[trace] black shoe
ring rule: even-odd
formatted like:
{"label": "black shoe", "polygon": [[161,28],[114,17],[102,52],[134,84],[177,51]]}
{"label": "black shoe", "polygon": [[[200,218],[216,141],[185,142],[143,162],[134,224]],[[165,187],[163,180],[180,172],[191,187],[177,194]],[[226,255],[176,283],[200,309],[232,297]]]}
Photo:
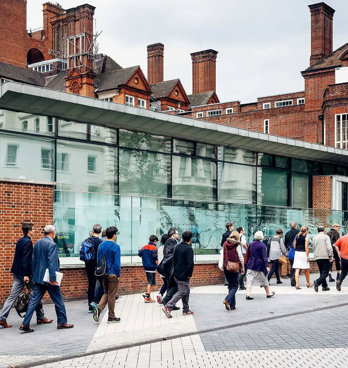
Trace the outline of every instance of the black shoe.
{"label": "black shoe", "polygon": [[272,293],[268,295],[265,296],[268,298],[270,298],[274,296],[275,294],[275,293],[273,290]]}
{"label": "black shoe", "polygon": [[337,272],[336,281],[338,281],[340,274],[340,272]]}
{"label": "black shoe", "polygon": [[175,311],[176,310],[180,310],[180,307],[175,306],[171,309]]}
{"label": "black shoe", "polygon": [[330,291],[330,288],[328,287],[322,287],[322,291]]}
{"label": "black shoe", "polygon": [[22,324],[21,324],[19,328],[22,331],[26,333],[29,333],[34,332],[34,329],[31,329],[30,326]]}
{"label": "black shoe", "polygon": [[246,290],[246,287],[245,286],[241,286],[240,285],[239,290]]}
{"label": "black shoe", "polygon": [[330,273],[329,278],[329,282],[335,282],[335,281],[334,277],[333,279]]}
{"label": "black shoe", "polygon": [[313,284],[315,292],[318,292],[318,288],[319,286],[317,280],[315,280]]}
{"label": "black shoe", "polygon": [[246,300],[253,300],[254,298],[247,295],[246,298]]}
{"label": "black shoe", "polygon": [[336,287],[337,291],[341,291],[341,282],[339,279],[336,283]]}
{"label": "black shoe", "polygon": [[121,319],[117,317],[113,318],[111,318],[109,316],[107,323],[109,324],[118,323],[122,320]]}
{"label": "black shoe", "polygon": [[283,284],[283,283],[280,279],[279,281],[278,279],[277,284]]}

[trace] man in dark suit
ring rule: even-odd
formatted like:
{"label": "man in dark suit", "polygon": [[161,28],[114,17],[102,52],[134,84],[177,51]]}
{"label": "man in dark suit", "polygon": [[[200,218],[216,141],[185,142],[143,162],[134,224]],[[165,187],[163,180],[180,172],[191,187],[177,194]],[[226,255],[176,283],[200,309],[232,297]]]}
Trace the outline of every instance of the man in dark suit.
{"label": "man in dark suit", "polygon": [[[31,298],[26,315],[19,329],[27,333],[35,331],[30,328],[30,322],[33,314],[45,293],[47,291],[55,305],[57,317],[57,329],[73,328],[73,325],[67,323],[67,317],[61,290],[56,280],[56,271],[59,271],[59,263],[57,247],[53,240],[55,236],[55,229],[53,225],[47,225],[44,229],[45,238],[39,240],[35,245],[33,254],[32,265],[34,288],[34,292]],[[44,276],[47,268],[48,269],[50,282],[44,282]]]}
{"label": "man in dark suit", "polygon": [[[29,283],[32,275],[31,268],[31,264],[33,249],[31,238],[34,232],[32,223],[23,223],[22,226],[23,237],[17,241],[11,273],[13,274],[13,283],[10,295],[5,302],[0,314],[0,326],[7,328],[12,327],[6,320],[14,303],[21,292],[25,284]],[[46,318],[41,303],[36,307],[37,321],[38,324],[44,324],[51,323],[53,320]]]}

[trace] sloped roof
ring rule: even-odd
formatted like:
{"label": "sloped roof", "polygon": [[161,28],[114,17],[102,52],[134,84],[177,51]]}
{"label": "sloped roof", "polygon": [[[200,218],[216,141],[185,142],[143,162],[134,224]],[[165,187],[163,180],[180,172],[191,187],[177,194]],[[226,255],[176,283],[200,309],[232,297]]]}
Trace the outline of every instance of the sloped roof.
{"label": "sloped roof", "polygon": [[100,80],[100,83],[98,87],[98,92],[100,92],[114,89],[118,87],[118,86],[125,85],[136,71],[136,70],[140,68],[139,66],[135,66],[127,68],[121,69],[106,73],[102,73]]}
{"label": "sloped roof", "polygon": [[212,96],[214,95],[215,91],[207,91],[209,92],[205,92],[189,95],[188,94],[188,98],[190,102],[191,106],[197,106],[204,105],[208,104],[209,101]]}
{"label": "sloped roof", "polygon": [[45,77],[42,73],[25,68],[14,66],[6,63],[0,62],[0,76],[15,81],[38,86],[45,86]]}
{"label": "sloped roof", "polygon": [[168,97],[176,85],[179,81],[179,79],[174,79],[172,80],[164,81],[162,82],[150,85],[152,93],[152,97],[155,99],[164,98],[164,97]]}
{"label": "sloped roof", "polygon": [[342,62],[339,58],[342,53],[346,50],[348,50],[348,43],[347,43],[342,46],[334,51],[330,54],[319,61],[315,64],[305,70],[303,73],[325,68],[333,68],[342,66]]}
{"label": "sloped roof", "polygon": [[66,88],[65,80],[66,72],[67,71],[60,71],[58,74],[51,77],[47,77],[46,80],[46,86],[44,86],[48,89],[54,90],[62,92],[65,92]]}

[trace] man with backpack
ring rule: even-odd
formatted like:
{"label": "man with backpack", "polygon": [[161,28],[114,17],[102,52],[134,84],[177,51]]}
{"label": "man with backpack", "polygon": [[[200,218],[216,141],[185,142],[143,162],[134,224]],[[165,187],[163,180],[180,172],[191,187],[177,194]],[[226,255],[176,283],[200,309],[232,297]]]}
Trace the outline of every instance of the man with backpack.
{"label": "man with backpack", "polygon": [[97,322],[99,322],[99,318],[101,313],[108,303],[108,319],[107,323],[110,324],[120,322],[120,318],[115,317],[115,299],[118,289],[121,267],[120,257],[121,258],[120,246],[116,243],[116,239],[118,230],[115,226],[111,226],[106,229],[106,235],[108,240],[105,241],[99,246],[97,256],[97,263],[96,274],[103,278],[104,295],[102,297],[99,303],[93,312],[93,319]]}
{"label": "man with backpack", "polygon": [[95,275],[95,271],[97,259],[97,254],[99,245],[103,242],[100,236],[103,227],[99,224],[94,224],[93,229],[89,237],[82,242],[80,254],[80,260],[85,262],[85,267],[88,280],[88,299],[89,313],[93,313],[94,308],[91,304],[94,298],[95,290],[97,279]]}

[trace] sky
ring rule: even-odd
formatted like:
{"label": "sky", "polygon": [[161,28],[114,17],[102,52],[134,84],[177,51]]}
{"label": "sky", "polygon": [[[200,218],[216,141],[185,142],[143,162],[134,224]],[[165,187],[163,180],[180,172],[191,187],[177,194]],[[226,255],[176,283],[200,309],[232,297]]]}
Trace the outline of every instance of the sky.
{"label": "sky", "polygon": [[[304,90],[304,82],[300,72],[309,66],[310,48],[310,13],[308,5],[320,1],[293,0],[165,0],[60,0],[59,3],[66,9],[86,3],[95,6],[96,31],[102,32],[98,38],[99,52],[109,55],[123,67],[139,65],[147,76],[147,55],[146,46],[153,43],[160,42],[164,44],[164,80],[180,78],[188,95],[192,93],[192,67],[190,53],[207,49],[213,49],[219,52],[217,58],[217,91],[220,101],[239,101],[243,103],[254,102],[259,97]],[[334,50],[348,42],[348,0],[326,0],[327,4],[336,10],[334,17]],[[36,0],[27,0],[27,29],[34,29],[42,27],[42,4],[46,1]]]}

